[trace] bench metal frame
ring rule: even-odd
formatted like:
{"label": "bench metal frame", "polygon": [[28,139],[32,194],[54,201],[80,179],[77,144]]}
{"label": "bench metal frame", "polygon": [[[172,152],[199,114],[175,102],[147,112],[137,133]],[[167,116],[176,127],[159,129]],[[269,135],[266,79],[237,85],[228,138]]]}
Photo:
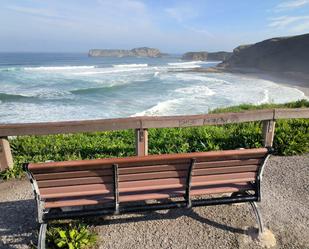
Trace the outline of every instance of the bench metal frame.
{"label": "bench metal frame", "polygon": [[203,206],[221,205],[228,204],[249,202],[254,212],[259,229],[259,234],[263,233],[264,229],[261,215],[258,208],[257,203],[261,201],[261,191],[262,175],[266,164],[273,150],[272,148],[268,148],[268,153],[259,169],[255,182],[252,184],[254,193],[249,193],[248,191],[232,193],[230,197],[221,197],[192,200],[190,194],[191,187],[192,173],[196,159],[192,158],[188,171],[185,191],[184,200],[171,201],[167,203],[155,203],[147,204],[145,203],[137,205],[119,204],[118,170],[118,165],[113,163],[113,171],[114,205],[101,205],[101,207],[93,209],[87,209],[67,211],[63,211],[59,208],[55,210],[51,209],[53,212],[44,209],[44,200],[41,200],[38,186],[32,174],[28,168],[28,163],[24,164],[23,168],[26,172],[31,184],[37,204],[38,220],[40,224],[40,229],[38,243],[38,249],[45,249],[45,240],[47,228],[47,224],[49,221],[63,219],[76,219],[84,217],[101,216],[115,214],[135,213],[180,208],[189,208]]}

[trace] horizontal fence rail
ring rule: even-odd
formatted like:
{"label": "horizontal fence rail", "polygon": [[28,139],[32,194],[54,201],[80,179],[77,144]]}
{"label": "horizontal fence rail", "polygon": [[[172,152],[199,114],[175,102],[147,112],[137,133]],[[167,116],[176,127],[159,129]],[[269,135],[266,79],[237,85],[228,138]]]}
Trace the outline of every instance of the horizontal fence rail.
{"label": "horizontal fence rail", "polygon": [[264,146],[272,146],[275,127],[275,121],[279,119],[309,118],[309,108],[296,108],[294,109],[269,109],[249,111],[233,113],[206,114],[198,115],[166,116],[147,116],[123,118],[76,121],[48,122],[34,123],[0,124],[0,171],[12,167],[13,163],[9,142],[7,137],[11,136],[34,135],[69,134],[69,133],[92,132],[131,129],[135,129],[136,155],[148,155],[148,133],[147,129],[152,128],[165,128],[188,127],[194,127],[210,125],[219,125],[257,121],[262,121],[263,127],[263,140]]}
{"label": "horizontal fence rail", "polygon": [[0,124],[0,137],[27,135],[39,135],[60,134],[71,133],[90,132],[115,130],[136,129],[161,128],[188,127],[211,125],[219,125],[233,123],[237,123],[257,121],[298,118],[309,118],[309,108],[299,108],[297,109],[271,109],[250,111],[235,113],[206,114],[200,115],[172,116],[147,116],[123,118],[77,121],[50,122],[34,123],[6,124]]}

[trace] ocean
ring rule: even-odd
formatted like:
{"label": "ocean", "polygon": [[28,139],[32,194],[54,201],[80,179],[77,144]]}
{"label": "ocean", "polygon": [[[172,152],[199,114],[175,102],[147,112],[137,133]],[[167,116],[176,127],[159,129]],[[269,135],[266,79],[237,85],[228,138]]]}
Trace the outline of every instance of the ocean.
{"label": "ocean", "polygon": [[160,58],[113,58],[89,57],[85,54],[71,53],[0,53],[0,117],[1,123],[14,123],[94,119],[124,117],[147,115],[177,115],[206,113],[212,109],[245,103],[259,104],[266,103],[282,103],[306,98],[304,93],[295,88],[280,85],[268,80],[255,79],[245,75],[239,75],[227,73],[201,73],[185,72],[185,70],[194,68],[215,66],[218,62],[205,62],[201,61],[189,62],[183,61],[177,55]]}

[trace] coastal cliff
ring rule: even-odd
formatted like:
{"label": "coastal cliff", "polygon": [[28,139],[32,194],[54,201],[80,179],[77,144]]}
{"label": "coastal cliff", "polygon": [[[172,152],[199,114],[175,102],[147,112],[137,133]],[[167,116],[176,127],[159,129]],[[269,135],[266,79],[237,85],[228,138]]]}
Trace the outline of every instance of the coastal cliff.
{"label": "coastal cliff", "polygon": [[191,60],[195,61],[199,60],[204,61],[223,61],[229,58],[232,54],[233,53],[221,51],[219,52],[210,52],[202,51],[200,52],[188,52],[184,54],[183,53],[182,59],[185,60]]}
{"label": "coastal cliff", "polygon": [[300,36],[274,38],[266,40],[250,45],[243,45],[235,48],[231,57],[227,59],[222,63],[217,66],[227,69],[237,69],[242,68],[255,69],[273,72],[295,72],[309,74],[309,34],[299,35]]}
{"label": "coastal cliff", "polygon": [[160,50],[154,48],[142,47],[140,48],[135,48],[130,50],[112,49],[93,49],[89,50],[88,55],[88,56],[93,57],[152,57],[154,58],[163,56],[164,54],[160,52]]}

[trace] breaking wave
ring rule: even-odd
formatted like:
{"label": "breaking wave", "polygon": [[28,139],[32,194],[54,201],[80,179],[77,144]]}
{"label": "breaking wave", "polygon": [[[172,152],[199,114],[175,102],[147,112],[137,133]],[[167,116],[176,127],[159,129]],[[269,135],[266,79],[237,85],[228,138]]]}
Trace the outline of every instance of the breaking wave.
{"label": "breaking wave", "polygon": [[88,88],[72,90],[69,92],[72,94],[82,95],[87,94],[92,94],[105,92],[114,90],[123,86],[121,85],[110,85],[108,86],[98,87]]}
{"label": "breaking wave", "polygon": [[187,100],[183,98],[178,98],[180,99],[172,99],[164,101],[158,103],[152,107],[144,111],[137,113],[131,116],[154,116],[167,115],[174,110],[185,101]]}
{"label": "breaking wave", "polygon": [[221,62],[213,61],[186,61],[184,62],[178,62],[168,63],[169,67],[174,68],[186,69],[195,68],[199,68],[203,65],[207,64],[211,64],[215,65]]}
{"label": "breaking wave", "polygon": [[71,93],[70,92],[62,91],[44,91],[40,90],[42,91],[33,92],[30,94],[27,93],[23,94],[14,94],[4,93],[0,93],[0,101],[1,103],[6,102],[34,102],[46,100],[55,100],[59,99],[61,100],[65,99],[70,98]]}
{"label": "breaking wave", "polygon": [[200,85],[196,85],[198,86],[193,86],[181,88],[176,89],[175,92],[178,93],[192,95],[194,94],[196,97],[196,95],[211,96],[215,94],[215,92],[207,87],[208,86]]}
{"label": "breaking wave", "polygon": [[201,61],[193,61],[191,62],[182,62],[168,63],[169,67],[174,68],[185,68],[183,69],[190,68],[198,68],[202,66],[200,64],[204,63]]}
{"label": "breaking wave", "polygon": [[21,101],[34,99],[35,98],[31,96],[27,96],[19,94],[12,94],[0,93],[0,102],[16,102]]}
{"label": "breaking wave", "polygon": [[55,66],[57,67],[48,66],[46,67],[44,66],[40,67],[24,67],[23,69],[26,71],[60,71],[65,70],[63,71],[72,70],[78,70],[83,69],[81,70],[89,69],[93,69],[97,67],[95,66]]}
{"label": "breaking wave", "polygon": [[117,64],[112,66],[115,68],[143,68],[148,67],[148,64]]}
{"label": "breaking wave", "polygon": [[8,68],[0,68],[0,72],[12,72],[19,71],[23,68],[17,67],[10,67]]}

